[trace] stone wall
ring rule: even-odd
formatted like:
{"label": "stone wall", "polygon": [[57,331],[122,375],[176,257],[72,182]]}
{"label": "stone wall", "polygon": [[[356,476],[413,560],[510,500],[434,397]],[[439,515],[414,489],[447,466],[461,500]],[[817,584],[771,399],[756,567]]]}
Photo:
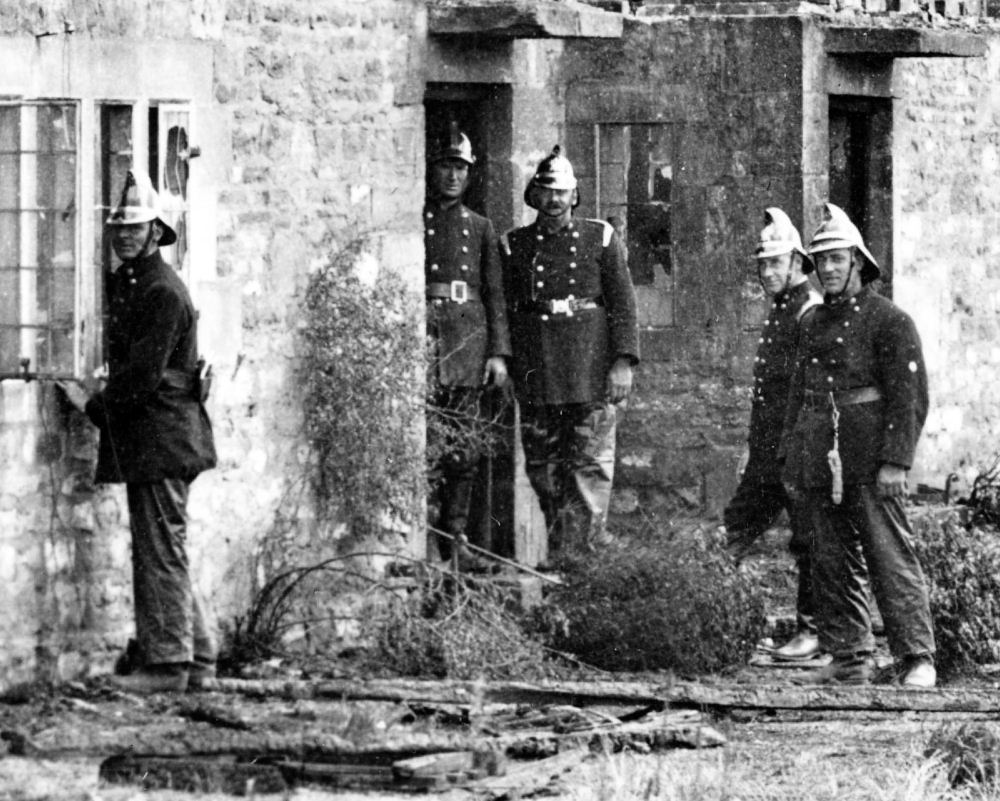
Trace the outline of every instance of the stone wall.
{"label": "stone wall", "polygon": [[[629,181],[643,183],[645,164],[635,165],[636,142],[646,142],[651,166],[669,179],[670,254],[644,275],[635,274],[635,253],[631,254],[640,307],[643,363],[637,375],[635,394],[620,429],[616,508],[622,514],[640,507],[651,514],[718,513],[735,487],[737,461],[745,439],[749,410],[750,368],[766,306],[750,257],[767,205],[781,205],[794,220],[801,217],[804,180],[799,156],[803,145],[802,94],[802,22],[794,17],[701,18],[627,23],[622,42],[569,44],[563,66],[567,82],[567,139],[581,169],[584,192],[581,211],[607,218],[619,205],[625,176],[608,150],[612,135],[628,124],[633,153]],[[593,203],[600,184],[600,209]]]}
{"label": "stone wall", "polygon": [[897,62],[894,77],[894,186],[896,198],[895,300],[914,316],[922,338],[929,374],[932,405],[918,454],[916,479],[942,488],[950,472],[964,474],[988,467],[1000,449],[1000,384],[997,377],[1000,366],[1000,202],[997,191],[997,177],[1000,166],[1000,42],[992,35],[986,57],[981,59],[931,59]]}
{"label": "stone wall", "polygon": [[[104,53],[78,70],[117,72],[128,97],[129,69],[115,61],[116,41],[142,37],[211,44],[213,100],[205,111],[201,158],[191,166],[211,192],[204,213],[216,229],[214,259],[193,265],[189,283],[201,316],[201,349],[214,364],[217,378],[210,406],[220,459],[219,468],[200,477],[192,488],[190,540],[197,586],[224,624],[245,610],[252,590],[266,575],[262,543],[277,533],[306,553],[335,546],[336,527],[316,538],[305,481],[308,470],[294,370],[300,295],[309,273],[350,242],[364,236],[363,265],[375,280],[381,270],[395,271],[414,287],[414,309],[422,309],[418,291],[422,281],[420,209],[423,197],[423,62],[426,20],[423,0],[352,0],[337,3],[194,0],[187,2],[97,2],[93,0],[42,0],[30,4],[0,1],[0,33],[9,43],[34,42],[35,35],[88,38]],[[0,387],[0,447],[2,451],[0,514],[0,686],[38,676],[79,675],[105,668],[131,629],[127,518],[121,488],[93,488],[94,435],[89,426],[59,404],[51,384],[4,381]],[[414,341],[419,344],[422,319],[414,312]]]}

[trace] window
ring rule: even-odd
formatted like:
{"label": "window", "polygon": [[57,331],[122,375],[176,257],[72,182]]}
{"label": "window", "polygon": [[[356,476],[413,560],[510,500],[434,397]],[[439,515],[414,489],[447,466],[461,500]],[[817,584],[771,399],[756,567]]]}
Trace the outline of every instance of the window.
{"label": "window", "polygon": [[[673,326],[675,297],[671,231],[671,199],[675,126],[666,124],[598,123],[592,126],[573,126],[569,133],[571,151],[568,155],[578,169],[584,212],[612,222],[627,244],[630,270],[636,287],[639,322],[644,327]],[[575,154],[588,154],[591,158],[581,158]]]}
{"label": "window", "polygon": [[[164,258],[186,274],[190,255],[189,216],[190,106],[177,103],[131,103],[72,100],[0,100],[0,377],[62,378],[82,375],[104,361],[105,275],[119,266],[104,230],[104,221],[118,201],[126,174],[133,164],[148,164],[151,177],[161,196],[164,219],[178,232],[178,243],[164,249]],[[85,214],[77,214],[84,196],[94,199]],[[81,256],[91,248],[80,248],[85,242],[93,242],[93,257]]]}
{"label": "window", "polygon": [[77,107],[69,102],[8,102],[0,105],[0,373],[28,372],[43,375],[70,375],[76,371],[78,354],[73,342],[76,329],[77,197]]}

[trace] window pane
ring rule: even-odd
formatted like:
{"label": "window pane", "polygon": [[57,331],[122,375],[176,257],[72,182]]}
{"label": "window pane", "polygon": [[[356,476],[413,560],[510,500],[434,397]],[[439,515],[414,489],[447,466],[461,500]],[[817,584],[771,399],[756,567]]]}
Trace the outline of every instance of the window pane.
{"label": "window pane", "polygon": [[20,157],[16,154],[0,154],[0,209],[10,210],[18,208],[18,203],[20,183]]}
{"label": "window pane", "polygon": [[9,328],[0,326],[0,372],[13,372],[17,370],[19,363],[19,353],[20,333],[18,328]]}
{"label": "window pane", "polygon": [[0,269],[0,325],[10,325],[15,323],[19,316],[19,298],[18,271],[12,270]]}
{"label": "window pane", "polygon": [[37,155],[37,185],[36,200],[38,208],[52,208],[71,213],[75,210],[75,189],[76,159],[74,154],[60,154],[58,155]]}
{"label": "window pane", "polygon": [[75,365],[77,200],[76,109],[72,103],[26,103],[20,106],[0,106],[0,316],[0,372],[17,372],[21,358],[29,359],[32,373],[71,375]]}
{"label": "window pane", "polygon": [[12,152],[20,149],[20,127],[19,123],[20,113],[19,107],[13,106],[0,106],[0,152]]}
{"label": "window pane", "polygon": [[0,212],[0,269],[18,267],[20,263],[20,246],[18,218],[18,214],[14,212]]}
{"label": "window pane", "polygon": [[74,153],[76,149],[76,134],[75,107],[71,105],[44,105],[39,107],[37,115],[37,136],[36,149],[40,152],[52,153],[69,151]]}

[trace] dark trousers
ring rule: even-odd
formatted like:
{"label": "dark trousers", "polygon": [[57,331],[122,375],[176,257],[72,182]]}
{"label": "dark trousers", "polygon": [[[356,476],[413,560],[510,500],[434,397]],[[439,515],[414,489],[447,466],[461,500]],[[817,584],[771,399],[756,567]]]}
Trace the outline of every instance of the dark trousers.
{"label": "dark trousers", "polygon": [[736,492],[724,511],[724,521],[726,528],[737,544],[747,547],[773,525],[783,510],[787,510],[792,534],[788,545],[798,569],[798,585],[796,603],[797,622],[798,630],[816,633],[815,608],[813,597],[812,570],[810,555],[811,529],[808,513],[801,505],[794,502],[780,483],[766,483],[745,474]]}
{"label": "dark trousers", "polygon": [[215,644],[207,628],[201,607],[192,591],[186,549],[186,510],[189,482],[179,479],[168,479],[158,482],[126,484],[132,540],[133,585],[137,643],[143,663],[147,665],[188,662],[195,658],[204,661],[214,661],[216,656]]}
{"label": "dark trousers", "polygon": [[613,404],[595,404],[545,405],[522,404],[520,425],[528,478],[540,502],[549,534],[549,553],[554,554],[567,547],[585,547],[603,538],[610,500],[614,470],[617,409]]}
{"label": "dark trousers", "polygon": [[865,564],[875,599],[881,612],[890,649],[895,658],[934,654],[935,647],[926,580],[912,544],[912,531],[899,498],[880,498],[874,485],[846,486],[842,503],[833,505],[827,489],[808,491],[804,499],[814,530],[812,557],[814,586],[821,647],[837,657],[870,652],[873,646],[868,595],[865,580]]}
{"label": "dark trousers", "polygon": [[[440,388],[434,395],[432,412],[435,416],[434,424],[428,428],[428,447],[433,455],[428,477],[431,495],[429,505],[433,511],[429,522],[433,526],[453,536],[464,536],[467,532],[471,501],[482,451],[482,438],[487,434],[481,408],[481,390],[477,388]],[[439,553],[444,560],[450,558],[452,552],[451,541],[443,537],[437,537]]]}

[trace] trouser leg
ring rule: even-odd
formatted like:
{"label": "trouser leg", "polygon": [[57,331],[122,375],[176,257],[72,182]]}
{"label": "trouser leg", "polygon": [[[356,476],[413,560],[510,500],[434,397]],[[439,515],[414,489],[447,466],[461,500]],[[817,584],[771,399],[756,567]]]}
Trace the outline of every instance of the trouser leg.
{"label": "trouser leg", "polygon": [[601,541],[604,536],[613,482],[616,436],[617,408],[610,403],[573,409],[574,419],[569,430],[564,463],[566,467],[565,492],[562,504],[569,527],[567,534],[577,545],[589,546]]}
{"label": "trouser leg", "polygon": [[208,624],[204,609],[196,594],[192,592],[193,654],[195,660],[203,662],[214,662],[218,654],[217,645]]}
{"label": "trouser leg", "polygon": [[789,515],[791,534],[789,549],[796,563],[798,572],[798,582],[796,604],[797,630],[816,634],[817,630],[812,571],[811,551],[812,547],[812,528],[808,514],[801,504],[788,498],[783,488],[780,488],[786,499],[786,505]]}
{"label": "trouser leg", "polygon": [[[439,432],[443,439],[434,441],[431,447],[448,448],[438,458],[429,476],[433,489],[433,502],[438,511],[434,526],[455,537],[465,536],[468,523],[471,501],[481,450],[477,437],[479,433],[479,391],[471,388],[454,388],[440,391],[434,400],[442,411],[445,431]],[[438,537],[438,549],[442,558],[449,559],[452,553],[452,542],[444,537]]]}
{"label": "trouser leg", "polygon": [[934,655],[935,645],[926,580],[913,545],[913,535],[901,502],[896,498],[881,498],[875,486],[854,487],[845,498],[865,522],[862,544],[874,595],[883,619],[889,647],[894,657]]}
{"label": "trouser leg", "polygon": [[554,554],[568,547],[588,546],[603,536],[610,500],[614,470],[616,407],[607,404],[589,405],[580,404],[559,406],[525,406],[522,410],[522,442],[525,452],[527,474],[541,505],[549,533],[549,553]]}
{"label": "trouser leg", "polygon": [[561,495],[559,463],[560,433],[558,427],[558,416],[554,408],[526,403],[520,407],[520,430],[525,459],[525,470],[530,483],[539,501],[549,537],[548,546],[551,555],[561,549],[560,528],[557,524],[559,505]]}
{"label": "trouser leg", "polygon": [[[195,605],[188,569],[188,559],[186,551],[186,506],[189,482],[177,479],[168,479],[164,481],[126,485],[132,541],[133,583],[137,643],[147,665],[190,662],[193,656]],[[203,634],[208,634],[203,619],[200,624]]]}
{"label": "trouser leg", "polygon": [[810,557],[812,568],[813,599],[821,648],[836,657],[845,658],[861,653],[869,653],[874,649],[864,565],[859,546],[864,519],[858,519],[857,510],[849,501],[852,487],[845,492],[844,502],[836,506],[831,502],[828,489],[808,491],[803,503],[813,530]]}
{"label": "trouser leg", "polygon": [[750,478],[745,475],[723,513],[723,519],[729,538],[729,545],[742,554],[772,525],[787,503],[786,495],[780,485],[769,484]]}

